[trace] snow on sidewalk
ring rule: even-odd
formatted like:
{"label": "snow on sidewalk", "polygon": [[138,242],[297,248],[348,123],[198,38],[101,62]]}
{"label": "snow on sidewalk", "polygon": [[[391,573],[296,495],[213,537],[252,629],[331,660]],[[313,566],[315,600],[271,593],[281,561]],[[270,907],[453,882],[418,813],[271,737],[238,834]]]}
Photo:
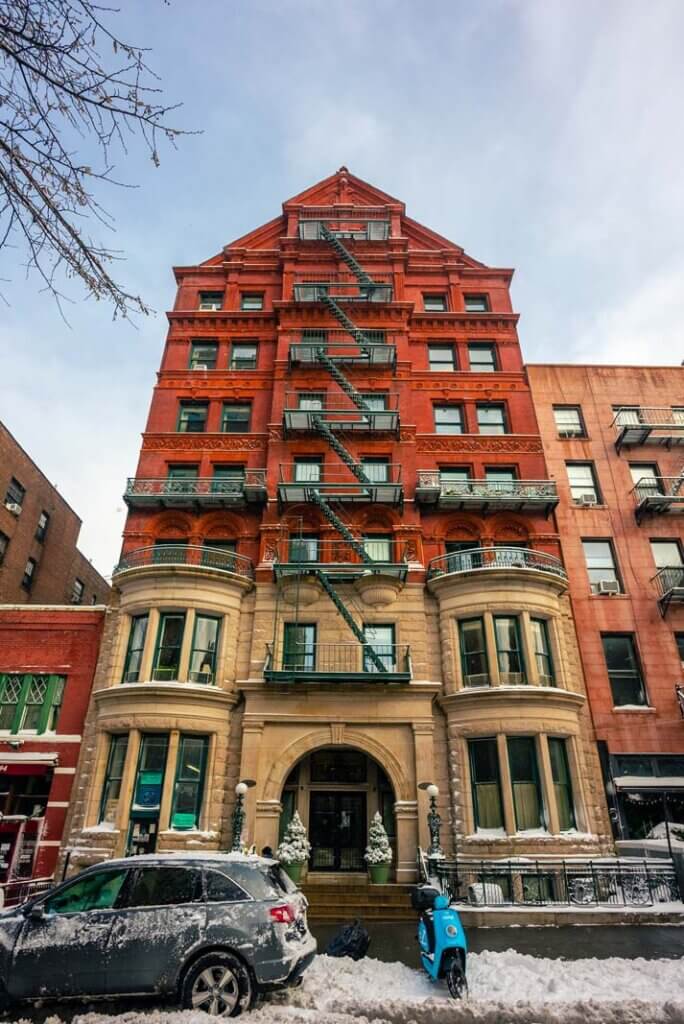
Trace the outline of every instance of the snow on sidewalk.
{"label": "snow on sidewalk", "polygon": [[[469,998],[461,1003],[451,1000],[444,985],[432,985],[423,973],[399,963],[385,963],[369,957],[357,963],[347,958],[335,959],[323,955],[316,958],[299,989],[271,996],[260,1008],[242,1018],[250,1024],[684,1024],[684,961],[607,958],[568,961],[538,958],[509,950],[505,952],[488,951],[471,955],[468,962]],[[76,1013],[70,1024],[208,1024],[212,1020],[201,1012],[156,1010],[152,1012],[130,1011],[111,1016],[104,1013]],[[59,1016],[49,1017],[44,1024],[61,1024]]]}

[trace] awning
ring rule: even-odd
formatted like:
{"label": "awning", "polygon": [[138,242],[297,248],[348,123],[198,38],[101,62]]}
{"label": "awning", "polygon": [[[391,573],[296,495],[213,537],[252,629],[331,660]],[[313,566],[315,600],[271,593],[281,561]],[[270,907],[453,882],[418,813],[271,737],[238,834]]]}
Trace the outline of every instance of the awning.
{"label": "awning", "polygon": [[668,791],[677,790],[684,791],[684,776],[664,776],[660,777],[648,776],[644,777],[640,776],[620,776],[613,779],[613,782],[617,790],[663,790]]}
{"label": "awning", "polygon": [[58,764],[58,752],[1,752],[0,757],[0,775],[22,776],[33,775],[45,775]]}

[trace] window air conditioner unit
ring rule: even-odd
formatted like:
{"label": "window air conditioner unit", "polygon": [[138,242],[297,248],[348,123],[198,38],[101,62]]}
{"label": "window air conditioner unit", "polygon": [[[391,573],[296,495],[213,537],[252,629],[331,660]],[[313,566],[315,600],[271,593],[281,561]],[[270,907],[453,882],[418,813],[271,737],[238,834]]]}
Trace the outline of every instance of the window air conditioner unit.
{"label": "window air conditioner unit", "polygon": [[618,580],[603,580],[598,582],[597,587],[597,593],[600,594],[614,595],[620,593],[620,585]]}
{"label": "window air conditioner unit", "polygon": [[9,511],[14,515],[19,516],[22,510],[22,506],[20,504],[13,502],[5,502],[5,508]]}
{"label": "window air conditioner unit", "polygon": [[597,503],[597,499],[595,495],[591,493],[584,493],[579,496],[578,500],[578,504],[585,506],[595,506]]}
{"label": "window air conditioner unit", "polygon": [[501,681],[503,685],[521,685],[525,683],[525,678],[523,673],[510,673],[501,673]]}
{"label": "window air conditioner unit", "polygon": [[481,687],[490,685],[489,675],[486,673],[482,673],[478,674],[474,674],[466,675],[465,680],[466,687]]}

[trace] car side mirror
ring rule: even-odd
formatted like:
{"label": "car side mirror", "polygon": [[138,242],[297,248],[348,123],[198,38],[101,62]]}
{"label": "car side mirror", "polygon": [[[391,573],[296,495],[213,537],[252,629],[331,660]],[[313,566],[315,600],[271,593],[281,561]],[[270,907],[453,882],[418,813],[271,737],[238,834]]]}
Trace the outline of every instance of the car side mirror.
{"label": "car side mirror", "polygon": [[40,903],[31,906],[26,913],[26,917],[31,920],[36,921],[43,920],[46,915],[44,904]]}

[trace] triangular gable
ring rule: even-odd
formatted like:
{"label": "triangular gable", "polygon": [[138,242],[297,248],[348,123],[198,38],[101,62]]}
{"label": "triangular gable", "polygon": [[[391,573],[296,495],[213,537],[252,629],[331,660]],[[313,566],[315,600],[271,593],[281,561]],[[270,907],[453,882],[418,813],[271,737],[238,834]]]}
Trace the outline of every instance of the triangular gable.
{"label": "triangular gable", "polygon": [[404,212],[405,206],[403,202],[350,173],[346,167],[341,167],[336,173],[311,186],[283,203],[283,210],[303,205],[308,206],[329,206],[341,204],[349,204],[361,206],[391,206]]}

